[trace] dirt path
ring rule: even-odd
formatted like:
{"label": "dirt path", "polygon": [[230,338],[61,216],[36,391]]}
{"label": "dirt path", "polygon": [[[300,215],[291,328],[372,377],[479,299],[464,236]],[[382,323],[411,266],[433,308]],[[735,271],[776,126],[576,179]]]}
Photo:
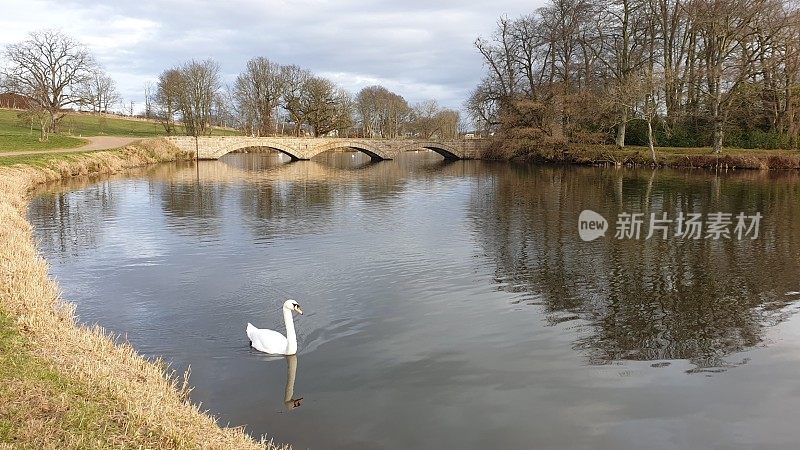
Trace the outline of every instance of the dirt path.
{"label": "dirt path", "polygon": [[82,138],[90,141],[86,144],[81,146],[70,148],[65,148],[45,150],[36,150],[12,152],[0,152],[0,157],[9,156],[31,155],[38,154],[65,153],[74,152],[96,151],[112,149],[122,147],[143,138],[112,136],[97,136],[95,137],[86,137]]}

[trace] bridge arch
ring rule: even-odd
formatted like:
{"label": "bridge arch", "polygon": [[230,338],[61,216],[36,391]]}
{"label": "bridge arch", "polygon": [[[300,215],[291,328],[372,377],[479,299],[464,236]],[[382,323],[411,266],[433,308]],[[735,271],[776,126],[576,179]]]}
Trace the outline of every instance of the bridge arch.
{"label": "bridge arch", "polygon": [[324,152],[344,148],[350,148],[355,149],[368,155],[372,160],[382,160],[393,159],[393,155],[385,149],[378,145],[371,143],[358,140],[348,140],[338,141],[334,141],[328,142],[315,146],[312,151],[312,157]]}
{"label": "bridge arch", "polygon": [[448,160],[453,160],[462,159],[463,155],[454,147],[445,143],[433,141],[415,141],[411,144],[401,147],[400,151],[403,152],[415,150],[423,148],[436,152]]}
{"label": "bridge arch", "polygon": [[262,138],[252,138],[250,139],[238,140],[222,146],[215,151],[213,157],[217,159],[229,153],[246,148],[269,148],[275,150],[288,156],[293,160],[307,159],[303,155],[298,149],[279,141]]}

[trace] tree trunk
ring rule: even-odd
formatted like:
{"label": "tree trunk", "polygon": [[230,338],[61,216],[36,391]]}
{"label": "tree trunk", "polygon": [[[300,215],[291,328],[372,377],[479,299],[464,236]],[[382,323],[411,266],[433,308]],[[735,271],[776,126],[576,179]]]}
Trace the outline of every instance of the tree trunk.
{"label": "tree trunk", "polygon": [[48,142],[48,129],[50,125],[48,122],[48,117],[50,116],[43,114],[45,113],[40,113],[39,117],[40,129],[40,135],[39,142]]}
{"label": "tree trunk", "polygon": [[50,118],[48,126],[49,130],[48,131],[53,134],[58,132],[56,116],[58,112],[53,112],[52,110],[48,110]]}
{"label": "tree trunk", "polygon": [[657,162],[654,147],[654,142],[652,126],[652,119],[648,118],[647,122],[648,128],[648,142],[652,158],[654,163],[656,163]]}
{"label": "tree trunk", "polygon": [[717,154],[721,153],[723,141],[723,118],[720,112],[720,102],[716,98],[712,105],[713,129],[713,151]]}
{"label": "tree trunk", "polygon": [[721,153],[722,146],[723,142],[723,135],[722,124],[721,120],[717,119],[714,124],[713,145],[714,153],[718,154]]}
{"label": "tree trunk", "polygon": [[621,149],[625,147],[625,141],[626,129],[628,118],[628,113],[627,108],[624,108],[621,115],[621,120],[617,128],[616,139],[616,146]]}

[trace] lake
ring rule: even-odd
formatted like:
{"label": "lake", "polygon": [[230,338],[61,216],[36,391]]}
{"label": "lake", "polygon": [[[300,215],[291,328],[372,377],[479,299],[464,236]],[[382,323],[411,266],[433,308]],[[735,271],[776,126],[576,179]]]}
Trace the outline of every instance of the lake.
{"label": "lake", "polygon": [[[793,172],[712,172],[540,166],[472,161],[446,161],[433,152],[422,151],[374,164],[363,153],[329,153],[311,161],[292,162],[276,153],[235,153],[216,161],[156,165],[121,176],[71,181],[43,187],[31,203],[28,214],[42,255],[84,324],[99,323],[149,357],[163,357],[179,373],[191,367],[192,399],[219,418],[220,424],[243,425],[254,436],[266,434],[297,449],[526,448],[793,448],[800,439],[796,418],[800,395],[800,222],[800,176]],[[650,215],[711,214],[732,213],[731,237],[719,239],[656,235],[645,240]],[[280,307],[287,298],[296,299],[306,314],[295,317],[299,346],[297,358],[271,357],[249,348],[245,323],[285,332]],[[606,236],[587,242],[579,237],[578,216],[589,208],[609,220]],[[645,221],[640,239],[614,236],[620,215],[642,213]],[[757,238],[735,236],[736,214],[761,215]]]}

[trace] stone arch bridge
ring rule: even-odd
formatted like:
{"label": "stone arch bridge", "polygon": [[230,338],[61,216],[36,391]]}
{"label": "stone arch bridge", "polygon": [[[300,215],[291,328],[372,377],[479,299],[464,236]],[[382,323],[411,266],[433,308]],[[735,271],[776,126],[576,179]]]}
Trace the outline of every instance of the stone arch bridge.
{"label": "stone arch bridge", "polygon": [[[303,137],[258,137],[236,136],[197,137],[197,149],[199,153],[199,159],[218,159],[228,153],[245,148],[258,147],[270,148],[286,154],[294,160],[307,160],[323,152],[339,149],[354,149],[367,154],[374,160],[389,160],[406,151],[425,149],[432,150],[440,154],[446,159],[475,159],[479,157],[480,151],[485,142],[478,139],[438,141],[434,140],[400,139],[321,138]],[[195,138],[190,136],[174,136],[167,139],[182,150],[195,153],[196,148]]]}

